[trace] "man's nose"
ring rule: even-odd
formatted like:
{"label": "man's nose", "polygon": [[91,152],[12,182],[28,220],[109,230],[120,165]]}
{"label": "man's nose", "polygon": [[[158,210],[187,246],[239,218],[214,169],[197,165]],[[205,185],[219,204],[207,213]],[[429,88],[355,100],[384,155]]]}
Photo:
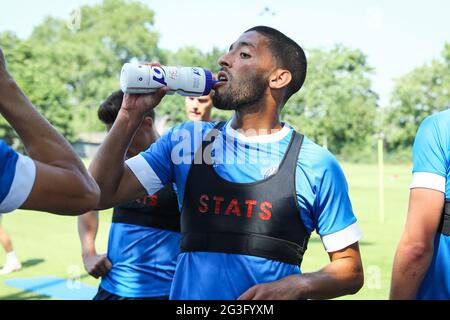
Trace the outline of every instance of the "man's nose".
{"label": "man's nose", "polygon": [[218,64],[222,67],[227,67],[227,68],[231,67],[231,61],[229,53],[227,53],[223,55],[218,59]]}

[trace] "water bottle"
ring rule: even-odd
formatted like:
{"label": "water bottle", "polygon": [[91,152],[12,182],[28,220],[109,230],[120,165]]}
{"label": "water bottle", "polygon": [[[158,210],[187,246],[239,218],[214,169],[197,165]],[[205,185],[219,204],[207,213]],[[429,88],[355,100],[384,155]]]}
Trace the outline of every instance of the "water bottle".
{"label": "water bottle", "polygon": [[177,93],[184,96],[203,96],[209,94],[215,82],[212,77],[212,73],[206,69],[198,67],[184,67],[162,66],[154,66],[143,64],[125,63],[121,71],[120,82],[121,88],[124,93],[145,94],[155,92],[159,87],[168,86],[170,90],[167,94],[172,94]]}

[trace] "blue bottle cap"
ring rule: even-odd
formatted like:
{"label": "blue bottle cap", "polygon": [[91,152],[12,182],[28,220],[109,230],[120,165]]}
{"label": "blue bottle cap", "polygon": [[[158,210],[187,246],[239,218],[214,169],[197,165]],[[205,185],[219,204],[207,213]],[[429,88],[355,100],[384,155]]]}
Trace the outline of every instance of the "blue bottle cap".
{"label": "blue bottle cap", "polygon": [[205,88],[203,94],[204,96],[209,94],[213,86],[214,79],[213,81],[212,76],[212,75],[211,71],[207,70],[208,69],[203,69],[205,73],[206,80],[205,84]]}

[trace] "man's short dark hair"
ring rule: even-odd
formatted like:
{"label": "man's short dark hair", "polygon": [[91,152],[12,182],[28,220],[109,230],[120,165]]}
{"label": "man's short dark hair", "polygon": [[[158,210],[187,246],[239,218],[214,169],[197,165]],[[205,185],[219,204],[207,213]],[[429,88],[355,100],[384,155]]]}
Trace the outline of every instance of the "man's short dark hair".
{"label": "man's short dark hair", "polygon": [[264,26],[256,26],[244,32],[244,33],[252,31],[258,32],[269,40],[269,47],[276,62],[278,67],[289,70],[292,75],[292,82],[288,85],[284,99],[284,103],[289,99],[291,95],[297,92],[302,86],[306,78],[307,64],[306,56],[302,48],[294,41],[279,31],[270,27]]}
{"label": "man's short dark hair", "polygon": [[[116,119],[122,104],[124,93],[120,90],[113,92],[99,107],[97,114],[99,119],[105,124],[113,124]],[[155,115],[154,110],[153,109],[147,112],[145,116],[150,116],[154,121]]]}

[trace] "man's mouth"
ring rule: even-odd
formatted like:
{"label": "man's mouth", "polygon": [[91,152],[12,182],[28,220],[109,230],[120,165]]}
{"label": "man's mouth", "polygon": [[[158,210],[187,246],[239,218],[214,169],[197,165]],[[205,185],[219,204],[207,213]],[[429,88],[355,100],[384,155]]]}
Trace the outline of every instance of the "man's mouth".
{"label": "man's mouth", "polygon": [[221,86],[226,84],[229,80],[229,78],[226,72],[222,71],[220,71],[217,76],[218,81],[215,85],[213,89],[216,89]]}

